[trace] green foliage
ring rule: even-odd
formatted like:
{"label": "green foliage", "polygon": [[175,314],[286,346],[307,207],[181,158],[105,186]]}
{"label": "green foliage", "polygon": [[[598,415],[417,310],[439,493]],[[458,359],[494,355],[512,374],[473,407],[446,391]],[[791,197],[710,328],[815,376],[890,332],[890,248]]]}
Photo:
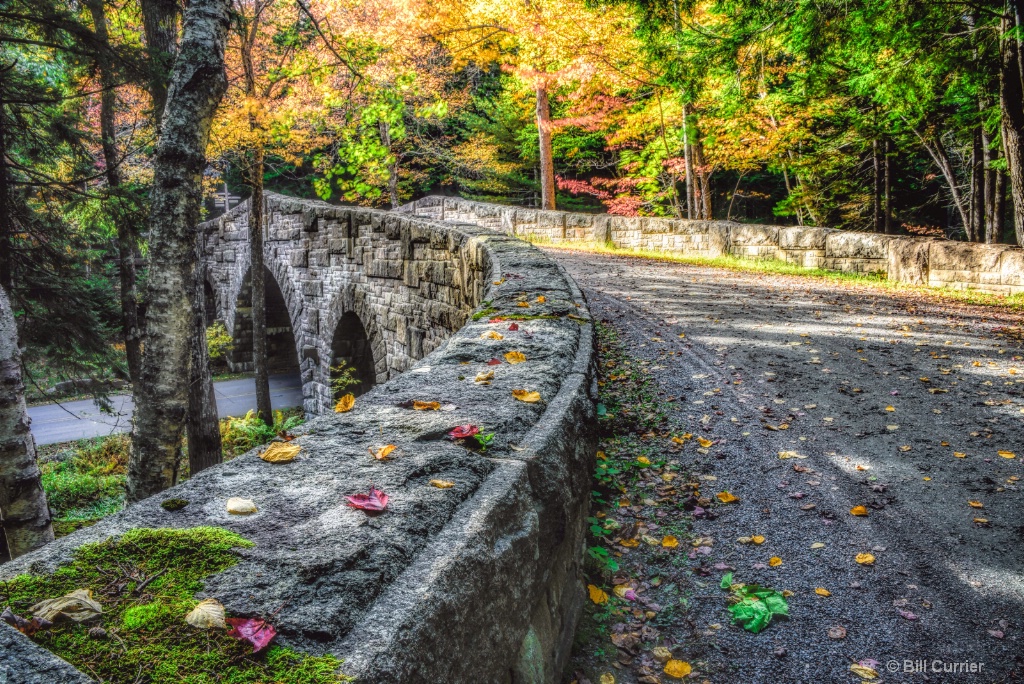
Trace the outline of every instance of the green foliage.
{"label": "green foliage", "polygon": [[346,393],[349,387],[356,386],[362,383],[357,374],[357,369],[353,366],[348,365],[344,360],[337,365],[330,367],[330,381],[333,397],[338,398]]}
{"label": "green foliage", "polygon": [[[252,654],[250,644],[227,636],[227,630],[201,630],[188,626],[183,619],[198,602],[193,596],[203,589],[205,579],[238,563],[235,549],[254,546],[251,542],[229,531],[209,526],[188,529],[134,529],[117,538],[79,547],[70,562],[49,575],[22,575],[0,584],[0,605],[10,606],[15,613],[24,614],[33,603],[83,588],[90,589],[103,607],[103,616],[88,625],[66,624],[35,634],[33,640],[83,671],[112,684],[136,683],[142,671],[151,683],[187,681],[193,684],[252,684],[259,681],[280,684],[330,684],[349,680],[335,673],[341,662],[330,656],[311,656],[273,645],[264,653]],[[101,625],[110,636],[104,640],[88,637],[88,628]],[[138,596],[134,593],[143,581],[156,576]],[[110,578],[132,577],[125,585]]]}
{"label": "green foliage", "polygon": [[126,434],[117,434],[107,437],[88,439],[66,445],[40,447],[42,481],[58,532],[67,532],[95,521],[119,510],[124,506],[124,491],[131,438]]}
{"label": "green foliage", "polygon": [[206,331],[208,354],[211,362],[224,362],[229,354],[233,351],[234,346],[233,339],[222,321],[215,321],[213,325],[209,326]]}
{"label": "green foliage", "polygon": [[300,409],[288,411],[274,411],[274,424],[269,426],[258,418],[255,411],[250,411],[243,417],[228,417],[220,421],[222,448],[225,460],[233,458],[270,441],[280,433],[285,433],[304,422],[304,415]]}

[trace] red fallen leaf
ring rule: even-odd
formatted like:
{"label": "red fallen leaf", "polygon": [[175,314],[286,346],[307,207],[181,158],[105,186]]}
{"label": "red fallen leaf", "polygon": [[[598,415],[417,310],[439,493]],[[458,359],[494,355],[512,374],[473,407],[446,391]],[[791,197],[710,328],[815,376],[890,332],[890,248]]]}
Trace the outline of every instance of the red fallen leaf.
{"label": "red fallen leaf", "polygon": [[503,322],[508,319],[504,318],[506,317],[502,317],[498,316],[500,317],[494,317],[489,319],[488,322],[491,323],[496,323]]}
{"label": "red fallen leaf", "polygon": [[292,441],[295,437],[295,436],[287,432],[282,431],[278,431],[277,435],[282,439],[287,442]]}
{"label": "red fallen leaf", "polygon": [[0,619],[18,630],[27,636],[32,636],[37,632],[52,627],[53,623],[47,620],[34,617],[29,621],[17,615],[7,606],[0,615]]}
{"label": "red fallen leaf", "polygon": [[461,425],[456,427],[447,433],[450,438],[454,440],[467,438],[477,434],[481,431],[478,426],[466,424],[468,425]]}
{"label": "red fallen leaf", "polygon": [[372,511],[383,511],[388,503],[389,497],[382,491],[372,487],[369,494],[359,494],[346,496],[350,506],[361,510]]}
{"label": "red fallen leaf", "polygon": [[273,626],[261,619],[255,618],[228,618],[224,621],[233,627],[227,635],[243,641],[247,641],[253,645],[253,654],[265,648],[276,635],[276,631]]}
{"label": "red fallen leaf", "polygon": [[486,361],[486,365],[490,366],[499,365],[502,363],[499,359],[495,358],[493,358],[487,362]]}
{"label": "red fallen leaf", "polygon": [[510,331],[518,331],[520,326],[516,323],[511,323],[508,329]]}

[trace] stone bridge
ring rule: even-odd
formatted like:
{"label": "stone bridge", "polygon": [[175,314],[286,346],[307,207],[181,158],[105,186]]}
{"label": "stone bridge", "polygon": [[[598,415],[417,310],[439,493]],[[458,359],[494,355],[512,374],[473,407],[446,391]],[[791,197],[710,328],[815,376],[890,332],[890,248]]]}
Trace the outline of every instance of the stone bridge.
{"label": "stone bridge", "polygon": [[[21,574],[48,574],[68,561],[82,544],[106,540],[134,528],[223,527],[251,540],[255,546],[239,551],[239,564],[208,578],[199,597],[216,597],[231,615],[272,619],[280,644],[307,653],[332,654],[343,661],[342,672],[368,684],[552,684],[560,680],[585,592],[580,569],[596,444],[596,367],[594,330],[583,294],[557,264],[528,243],[476,225],[271,196],[267,197],[266,247],[268,316],[275,362],[301,370],[308,422],[295,432],[302,453],[291,463],[264,463],[257,450],[203,471],[181,484],[0,567],[0,584]],[[251,362],[246,205],[204,225],[209,311],[235,333],[238,344],[231,365],[241,369]],[[61,684],[93,680],[0,621],[0,682],[7,684]],[[334,413],[330,370],[343,362],[357,371],[361,393],[350,412]],[[375,486],[390,496],[385,512],[373,516],[347,505],[346,496],[366,492]],[[254,500],[258,512],[243,516],[228,514],[225,502],[233,496]],[[453,440],[447,433],[459,425],[477,426],[491,441]],[[385,461],[371,454],[388,444],[397,447]],[[180,510],[164,510],[162,500],[188,501]],[[92,587],[102,606],[104,587]]]}

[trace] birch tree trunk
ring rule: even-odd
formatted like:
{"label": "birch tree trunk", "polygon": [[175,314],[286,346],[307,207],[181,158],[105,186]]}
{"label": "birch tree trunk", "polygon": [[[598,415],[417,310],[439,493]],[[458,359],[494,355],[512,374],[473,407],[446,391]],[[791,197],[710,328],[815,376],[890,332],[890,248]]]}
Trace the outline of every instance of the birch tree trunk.
{"label": "birch tree trunk", "polygon": [[1006,0],[1006,13],[1001,24],[1000,100],[1003,150],[1006,157],[1010,180],[1014,230],[1017,244],[1024,246],[1024,72],[1019,35],[1014,35],[1014,29],[1021,29],[1021,0]]}
{"label": "birch tree trunk", "polygon": [[173,485],[177,477],[179,447],[188,409],[188,394],[192,362],[193,298],[196,287],[196,240],[202,193],[201,183],[212,119],[227,86],[224,53],[230,7],[230,0],[191,0],[184,16],[181,47],[173,68],[160,137],[155,152],[151,213],[149,218],[150,266],[142,380],[134,392],[136,406],[128,478],[128,498],[135,502]]}
{"label": "birch tree trunk", "polygon": [[682,110],[682,121],[684,152],[684,163],[686,175],[685,180],[687,215],[687,219],[694,219],[694,195],[695,184],[693,174],[693,165],[692,152],[689,137],[689,130],[687,118],[687,109],[684,103]]}
{"label": "birch tree trunk", "polygon": [[155,122],[159,130],[167,99],[169,78],[177,51],[179,7],[179,0],[140,0],[142,16],[150,69],[148,90],[153,101]]}
{"label": "birch tree trunk", "polygon": [[253,360],[258,416],[268,425],[273,425],[273,417],[269,384],[266,314],[266,292],[263,231],[264,214],[263,172],[264,168],[262,146],[253,151],[255,159],[252,166],[250,182],[251,188],[249,226],[251,300],[252,308]]}
{"label": "birch tree trunk", "polygon": [[25,404],[16,323],[5,291],[0,287],[0,522],[10,557],[14,558],[54,540],[50,513],[40,479],[41,475],[36,460],[35,448]]}
{"label": "birch tree trunk", "polygon": [[536,89],[536,117],[539,139],[540,179],[541,189],[541,208],[553,211],[556,207],[555,196],[555,185],[553,164],[552,140],[549,96],[545,87],[541,86]]}
{"label": "birch tree trunk", "polygon": [[893,234],[892,215],[892,156],[891,141],[885,137],[884,146],[884,230],[886,235]]}

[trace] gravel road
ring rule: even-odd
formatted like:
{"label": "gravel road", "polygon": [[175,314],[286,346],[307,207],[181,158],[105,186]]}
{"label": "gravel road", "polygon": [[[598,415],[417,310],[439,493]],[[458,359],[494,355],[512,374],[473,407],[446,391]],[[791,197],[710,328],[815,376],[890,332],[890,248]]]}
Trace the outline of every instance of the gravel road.
{"label": "gravel road", "polygon": [[[1024,682],[1024,509],[1019,478],[1024,476],[1024,333],[1022,317],[1001,309],[969,306],[872,287],[806,278],[748,273],[557,249],[549,251],[583,287],[596,317],[609,323],[673,401],[673,424],[716,442],[709,449],[686,448],[679,457],[682,466],[707,481],[707,491],[728,491],[741,498],[713,520],[694,520],[692,534],[712,539],[712,553],[690,564],[735,568],[735,580],[791,590],[790,617],[755,635],[730,625],[718,572],[690,574],[688,628],[664,636],[698,671],[696,681],[771,683],[858,682],[849,665],[866,660],[885,682]],[[637,681],[627,667],[615,673],[619,683]],[[740,544],[737,538],[763,534],[764,544]],[[868,552],[876,558],[873,565],[857,564],[855,557]],[[771,556],[783,559],[778,567],[767,566]],[[868,515],[850,515],[860,505]],[[959,673],[942,672],[958,663]]]}

